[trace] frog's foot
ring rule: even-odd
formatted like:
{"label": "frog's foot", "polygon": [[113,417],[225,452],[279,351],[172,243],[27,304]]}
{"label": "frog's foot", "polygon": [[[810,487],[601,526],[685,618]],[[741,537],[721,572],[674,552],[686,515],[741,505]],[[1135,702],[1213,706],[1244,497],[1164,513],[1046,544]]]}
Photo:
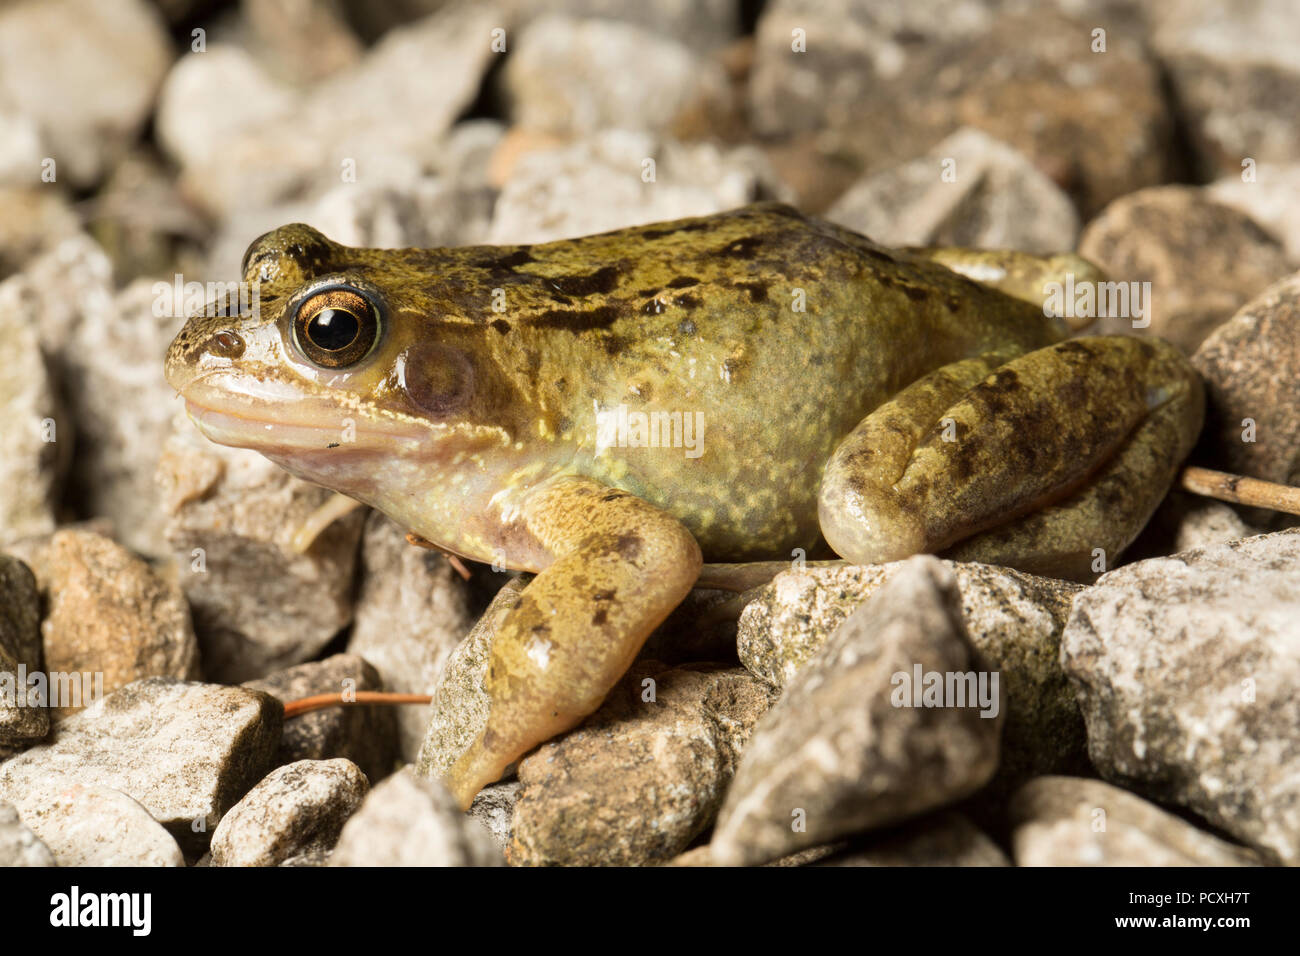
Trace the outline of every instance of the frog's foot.
{"label": "frog's foot", "polygon": [[1000,355],[963,361],[926,376],[869,415],[845,438],[828,463],[820,494],[819,513],[822,532],[835,551],[854,563],[879,563],[924,551],[1006,565],[1062,577],[1089,578],[1099,555],[1108,564],[1132,541],[1172,483],[1178,465],[1194,444],[1204,413],[1200,379],[1176,348],[1157,339],[1114,336],[1074,339],[1001,362]]}
{"label": "frog's foot", "polygon": [[[1106,280],[1106,275],[1098,266],[1074,253],[1040,255],[1014,250],[987,250],[956,247],[909,247],[902,251],[912,256],[937,262],[968,278],[1041,308],[1047,296],[1045,286],[1050,283],[1080,287],[1087,283],[1098,283]],[[1084,329],[1095,321],[1092,317],[1070,317],[1064,319],[1074,333]]]}
{"label": "frog's foot", "polygon": [[483,786],[498,779],[507,766],[534,746],[571,727],[596,710],[632,662],[647,637],[691,590],[703,562],[697,542],[679,521],[637,497],[582,478],[565,477],[548,482],[532,492],[522,506],[523,529],[554,558],[529,585],[493,637],[485,688],[490,702],[484,729],[446,774],[447,785],[465,808]]}

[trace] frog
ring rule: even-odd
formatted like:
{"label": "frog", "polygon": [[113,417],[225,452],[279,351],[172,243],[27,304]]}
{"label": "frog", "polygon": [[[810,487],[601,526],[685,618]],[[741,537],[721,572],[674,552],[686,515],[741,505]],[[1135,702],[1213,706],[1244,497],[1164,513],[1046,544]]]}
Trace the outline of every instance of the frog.
{"label": "frog", "polygon": [[1201,381],[1179,349],[1153,336],[1092,334],[1043,307],[1043,282],[1067,272],[1097,278],[1100,270],[1073,254],[889,247],[782,203],[761,202],[718,213],[543,243],[415,249],[346,247],[304,223],[281,226],[252,241],[242,263],[243,280],[258,292],[254,309],[207,309],[189,319],[168,349],[164,373],[199,431],[216,443],[255,450],[291,473],[374,508],[446,554],[533,575],[493,635],[483,687],[489,707],[481,729],[447,767],[442,779],[463,807],[527,752],[593,714],[630,666],[647,638],[714,566],[838,557],[853,564],[880,564],[923,553],[1087,581],[1131,543],[1166,493],[1202,427],[1204,404]]}

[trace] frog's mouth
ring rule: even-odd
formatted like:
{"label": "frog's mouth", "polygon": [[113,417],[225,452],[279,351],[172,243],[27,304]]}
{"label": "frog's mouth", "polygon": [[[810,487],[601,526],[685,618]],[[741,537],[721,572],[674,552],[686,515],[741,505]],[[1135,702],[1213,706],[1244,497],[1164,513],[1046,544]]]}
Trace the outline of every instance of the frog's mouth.
{"label": "frog's mouth", "polygon": [[330,452],[333,456],[393,451],[395,443],[420,442],[422,438],[411,426],[401,427],[398,422],[378,423],[334,402],[315,398],[298,390],[260,381],[253,386],[238,387],[224,375],[219,382],[208,376],[188,382],[180,392],[189,418],[205,437],[217,444],[254,450],[270,457],[300,456],[313,452]]}

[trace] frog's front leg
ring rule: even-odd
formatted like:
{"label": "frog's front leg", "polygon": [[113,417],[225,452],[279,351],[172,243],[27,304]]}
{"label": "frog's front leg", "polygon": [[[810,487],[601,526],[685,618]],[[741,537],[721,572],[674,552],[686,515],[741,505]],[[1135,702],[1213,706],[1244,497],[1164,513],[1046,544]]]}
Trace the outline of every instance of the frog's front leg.
{"label": "frog's front leg", "polygon": [[1200,379],[1178,349],[1157,339],[1109,336],[1069,340],[999,363],[999,355],[956,363],[921,379],[867,416],[840,444],[827,466],[820,493],[819,518],[826,540],[841,556],[858,563],[876,563],[946,549],[967,560],[993,561],[1061,577],[1089,578],[1097,548],[1111,561],[1137,534],[1169,487],[1178,465],[1194,444],[1204,413]]}
{"label": "frog's front leg", "polygon": [[524,499],[520,515],[525,533],[553,559],[526,588],[493,638],[485,687],[490,702],[485,727],[447,773],[446,783],[465,808],[482,787],[498,779],[507,766],[534,746],[571,727],[596,710],[632,662],[647,637],[691,590],[703,563],[697,542],[679,521],[641,499],[584,478],[562,477],[541,485]]}

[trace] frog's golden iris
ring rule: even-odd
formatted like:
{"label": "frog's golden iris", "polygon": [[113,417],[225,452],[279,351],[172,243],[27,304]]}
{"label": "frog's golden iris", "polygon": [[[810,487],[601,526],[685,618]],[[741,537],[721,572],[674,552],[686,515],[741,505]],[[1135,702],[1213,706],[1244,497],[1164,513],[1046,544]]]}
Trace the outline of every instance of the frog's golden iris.
{"label": "frog's golden iris", "polygon": [[[763,203],[722,214],[531,246],[388,250],[345,248],[303,224],[282,227],[254,241],[245,259],[245,281],[259,285],[259,316],[193,318],[171,346],[166,371],[198,426],[213,440],[260,451],[292,472],[372,505],[439,547],[472,559],[539,573],[495,634],[484,689],[490,703],[485,726],[451,761],[425,757],[465,804],[521,753],[593,712],[652,631],[693,586],[703,560],[739,561],[837,553],[858,563],[888,561],[924,550],[1078,579],[1115,560],[1149,518],[1198,433],[1204,409],[1200,381],[1178,350],[1154,338],[1080,337],[1042,309],[1042,284],[1067,272],[1095,280],[1096,268],[1076,257],[940,250],[893,250],[779,204]],[[701,454],[597,441],[601,414],[624,406],[639,415],[692,416],[706,425]]]}
{"label": "frog's golden iris", "polygon": [[327,369],[339,369],[354,366],[368,356],[380,338],[381,324],[378,306],[366,295],[357,289],[345,286],[331,286],[313,292],[298,305],[293,315],[293,340],[303,355],[314,364]]}

